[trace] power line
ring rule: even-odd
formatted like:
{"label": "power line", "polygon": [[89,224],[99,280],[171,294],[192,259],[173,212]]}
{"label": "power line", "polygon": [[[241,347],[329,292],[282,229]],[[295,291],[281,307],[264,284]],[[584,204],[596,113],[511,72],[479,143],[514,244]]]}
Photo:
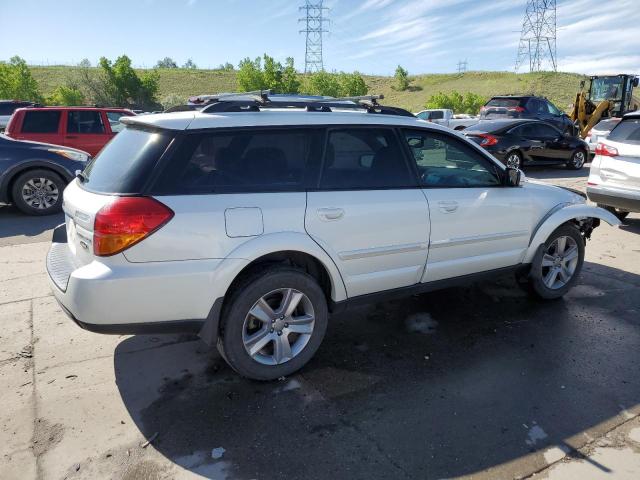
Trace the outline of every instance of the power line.
{"label": "power line", "polygon": [[529,61],[529,71],[538,72],[551,67],[553,71],[557,71],[556,32],[556,0],[528,0],[522,27],[515,69],[517,72],[523,64]]}
{"label": "power line", "polygon": [[306,33],[305,73],[310,73],[324,70],[323,59],[323,50],[322,48],[323,34],[328,31],[323,27],[330,21],[325,17],[325,13],[329,9],[323,6],[323,0],[318,0],[314,1],[310,0],[306,0],[306,4],[298,8],[304,13],[305,17],[299,19],[299,22],[305,22],[305,28],[298,33]]}
{"label": "power line", "polygon": [[458,74],[463,74],[467,71],[468,63],[466,59],[464,61],[460,60],[457,64],[457,68]]}

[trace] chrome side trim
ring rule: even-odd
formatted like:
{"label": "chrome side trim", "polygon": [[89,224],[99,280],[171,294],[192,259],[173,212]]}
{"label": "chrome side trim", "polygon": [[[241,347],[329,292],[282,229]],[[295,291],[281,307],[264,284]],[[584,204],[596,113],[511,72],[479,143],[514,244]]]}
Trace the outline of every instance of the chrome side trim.
{"label": "chrome side trim", "polygon": [[527,236],[529,232],[526,230],[519,230],[521,231],[516,231],[493,234],[489,234],[465,237],[461,237],[450,239],[434,241],[430,244],[430,248],[440,248],[477,243],[498,240]]}
{"label": "chrome side trim", "polygon": [[404,253],[414,252],[428,249],[428,243],[416,243],[414,244],[397,245],[384,247],[379,247],[342,252],[338,255],[340,259],[345,261],[380,256]]}

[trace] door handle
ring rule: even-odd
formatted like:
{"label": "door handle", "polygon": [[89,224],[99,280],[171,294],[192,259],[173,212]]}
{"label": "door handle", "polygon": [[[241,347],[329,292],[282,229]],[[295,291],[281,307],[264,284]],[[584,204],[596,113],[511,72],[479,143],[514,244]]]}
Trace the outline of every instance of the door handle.
{"label": "door handle", "polygon": [[328,221],[338,220],[342,218],[345,212],[342,208],[319,208],[317,211],[318,216],[323,220]]}
{"label": "door handle", "polygon": [[451,213],[455,212],[458,208],[458,202],[454,201],[441,201],[439,202],[438,203],[439,209],[444,213]]}

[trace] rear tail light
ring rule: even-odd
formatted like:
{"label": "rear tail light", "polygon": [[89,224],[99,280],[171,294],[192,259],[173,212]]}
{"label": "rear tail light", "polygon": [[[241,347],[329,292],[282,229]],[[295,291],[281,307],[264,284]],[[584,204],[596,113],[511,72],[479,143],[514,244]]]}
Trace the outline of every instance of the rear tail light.
{"label": "rear tail light", "polygon": [[109,256],[119,253],[141,241],[166,224],[174,216],[174,212],[162,203],[150,197],[118,197],[99,211],[96,215],[94,225],[93,247],[95,256]]}
{"label": "rear tail light", "polygon": [[492,135],[488,134],[477,134],[477,136],[482,138],[482,140],[480,143],[481,146],[485,147],[494,145],[498,143],[498,138]]}
{"label": "rear tail light", "polygon": [[596,155],[607,156],[613,157],[614,156],[618,156],[618,150],[614,147],[600,143],[598,143],[596,147],[595,152]]}
{"label": "rear tail light", "polygon": [[518,107],[513,107],[506,109],[510,112],[518,112],[518,113],[526,111],[524,110],[526,109],[520,106],[516,106]]}

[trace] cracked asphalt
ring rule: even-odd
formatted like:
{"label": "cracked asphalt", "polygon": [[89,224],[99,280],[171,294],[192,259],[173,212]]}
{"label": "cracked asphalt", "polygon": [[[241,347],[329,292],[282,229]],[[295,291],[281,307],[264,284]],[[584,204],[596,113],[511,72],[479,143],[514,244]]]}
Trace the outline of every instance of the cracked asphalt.
{"label": "cracked asphalt", "polygon": [[[640,479],[640,215],[631,215],[622,228],[599,227],[587,247],[586,263],[579,283],[564,300],[542,303],[531,300],[507,277],[488,283],[436,292],[366,307],[333,318],[318,354],[301,373],[277,382],[258,383],[241,379],[195,336],[103,336],[82,331],[66,318],[49,292],[44,264],[52,229],[62,217],[32,218],[19,215],[14,208],[0,205],[0,479],[162,479],[185,478],[247,479],[406,478],[416,479],[461,478]],[[561,168],[530,168],[527,176],[584,189],[588,169],[571,173]]]}

